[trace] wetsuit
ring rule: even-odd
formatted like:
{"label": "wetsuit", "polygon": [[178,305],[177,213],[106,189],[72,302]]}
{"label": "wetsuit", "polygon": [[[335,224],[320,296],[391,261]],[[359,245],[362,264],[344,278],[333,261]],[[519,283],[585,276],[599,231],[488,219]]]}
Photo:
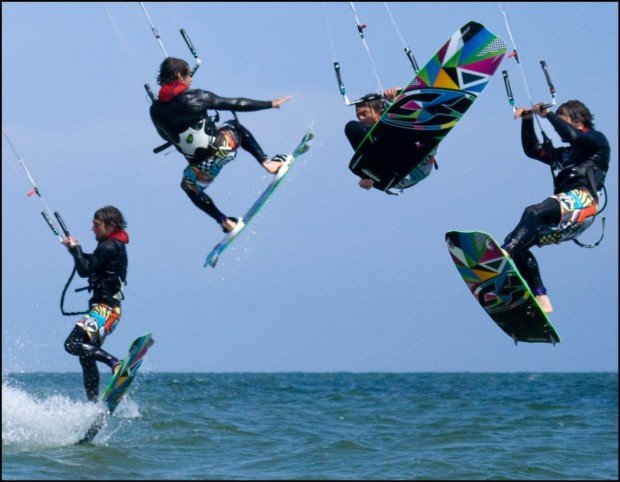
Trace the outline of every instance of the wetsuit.
{"label": "wetsuit", "polygon": [[535,295],[547,294],[541,279],[538,264],[529,248],[536,245],[556,244],[576,237],[591,225],[597,213],[598,205],[598,191],[602,190],[609,165],[610,147],[607,138],[601,133],[594,130],[580,130],[564,121],[551,111],[547,117],[564,142],[568,142],[571,146],[557,148],[540,143],[535,132],[533,119],[523,119],[521,135],[523,148],[526,155],[552,167],[554,181],[554,195],[540,203],[526,208],[518,225],[505,239],[503,247],[513,259]]}
{"label": "wetsuit", "polygon": [[[437,152],[437,147],[405,177],[397,184],[391,187],[395,189],[403,189],[411,187],[419,182],[428,176],[436,162],[434,157]],[[345,134],[353,149],[356,151],[372,126],[365,126],[362,122],[351,120],[345,126]],[[360,176],[361,179],[368,179],[370,177]]]}
{"label": "wetsuit", "polygon": [[80,277],[88,277],[89,285],[92,295],[89,301],[90,310],[76,325],[65,341],[65,350],[72,355],[78,356],[83,370],[83,380],[87,396],[90,401],[97,402],[99,387],[99,372],[95,361],[102,362],[113,368],[118,359],[100,348],[105,338],[112,332],[120,320],[121,310],[122,288],[126,282],[127,266],[128,262],[125,245],[128,241],[127,233],[123,230],[118,230],[111,233],[108,238],[100,242],[93,254],[84,254],[80,245],[72,247],[70,251],[74,259],[77,272]]}
{"label": "wetsuit", "polygon": [[359,121],[349,121],[345,126],[345,134],[351,145],[354,150],[357,150],[361,143],[364,138],[372,126],[368,127]]}
{"label": "wetsuit", "polygon": [[272,108],[272,102],[255,100],[244,98],[222,98],[211,92],[198,89],[189,90],[182,82],[172,82],[161,87],[158,100],[150,107],[150,116],[160,136],[175,146],[188,160],[189,166],[185,169],[181,187],[196,206],[221,224],[227,218],[215,205],[212,200],[204,191],[224,166],[234,158],[234,153],[239,146],[247,151],[261,164],[268,158],[250,132],[236,120],[227,121],[218,130],[208,115],[207,110],[252,111]]}

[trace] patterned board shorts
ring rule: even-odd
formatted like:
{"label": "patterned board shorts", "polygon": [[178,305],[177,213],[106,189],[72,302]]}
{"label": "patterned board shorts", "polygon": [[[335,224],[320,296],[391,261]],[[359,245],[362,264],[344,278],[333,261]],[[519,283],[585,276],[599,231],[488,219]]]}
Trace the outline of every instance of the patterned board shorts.
{"label": "patterned board shorts", "polygon": [[217,150],[212,157],[199,163],[189,165],[184,169],[182,184],[185,189],[189,189],[197,193],[205,190],[214,180],[224,166],[235,158],[238,143],[234,133],[227,129],[221,129],[219,132],[215,142]]}
{"label": "patterned board shorts", "polygon": [[585,189],[577,189],[564,193],[560,193],[550,197],[555,199],[560,203],[561,213],[561,220],[557,227],[545,229],[540,233],[537,245],[542,246],[552,244],[558,244],[564,241],[575,239],[587,229],[593,223],[598,210],[598,206],[591,193]]}
{"label": "patterned board shorts", "polygon": [[98,341],[102,342],[106,336],[112,333],[120,319],[121,311],[121,307],[114,307],[104,304],[94,304],[88,313],[82,318],[76,324],[85,330],[93,341]]}

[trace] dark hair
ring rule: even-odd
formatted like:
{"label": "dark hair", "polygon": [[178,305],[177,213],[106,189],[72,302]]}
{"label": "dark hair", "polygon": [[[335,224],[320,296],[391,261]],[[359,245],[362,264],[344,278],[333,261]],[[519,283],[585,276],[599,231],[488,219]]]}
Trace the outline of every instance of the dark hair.
{"label": "dark hair", "polygon": [[589,129],[594,129],[594,117],[589,110],[581,101],[575,100],[570,100],[560,105],[555,114],[561,114],[565,115],[573,121],[575,122],[579,122]]}
{"label": "dark hair", "polygon": [[115,229],[115,230],[124,229],[127,225],[123,215],[120,210],[113,206],[109,205],[99,209],[94,213],[94,218]]}
{"label": "dark hair", "polygon": [[190,74],[191,70],[189,64],[184,60],[172,57],[167,57],[161,64],[159,74],[157,78],[158,84],[162,86],[168,83],[176,81],[178,74],[185,76]]}
{"label": "dark hair", "polygon": [[369,93],[360,98],[360,102],[356,103],[356,109],[359,107],[367,107],[380,113],[385,110],[385,102],[383,98],[380,94],[374,93]]}

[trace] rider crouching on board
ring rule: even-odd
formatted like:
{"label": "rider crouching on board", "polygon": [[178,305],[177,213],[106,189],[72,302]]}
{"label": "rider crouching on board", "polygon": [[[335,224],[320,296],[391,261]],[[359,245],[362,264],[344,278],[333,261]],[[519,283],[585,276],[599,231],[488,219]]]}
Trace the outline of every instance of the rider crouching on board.
{"label": "rider crouching on board", "polygon": [[[387,106],[386,101],[392,101],[402,89],[394,87],[385,90],[383,96],[375,93],[369,93],[362,97],[355,105],[357,121],[349,121],[345,127],[345,134],[354,150],[356,151],[368,132],[380,119]],[[433,152],[401,182],[402,186],[395,187],[410,187],[429,175],[433,165],[435,165],[436,161]],[[374,181],[369,178],[360,178],[359,185],[362,189],[370,190],[374,185]]]}

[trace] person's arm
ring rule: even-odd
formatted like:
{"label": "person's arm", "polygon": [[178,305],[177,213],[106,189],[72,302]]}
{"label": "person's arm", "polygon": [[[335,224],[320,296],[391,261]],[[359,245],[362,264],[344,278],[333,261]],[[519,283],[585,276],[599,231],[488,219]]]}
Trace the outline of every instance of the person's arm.
{"label": "person's arm", "polygon": [[290,96],[283,97],[268,101],[255,100],[253,99],[238,97],[240,98],[229,98],[221,97],[211,92],[203,91],[201,98],[201,100],[207,109],[224,110],[244,112],[262,110],[272,108],[279,108],[282,103],[290,99],[292,97]]}
{"label": "person's arm", "polygon": [[116,255],[116,249],[113,242],[105,240],[101,242],[95,251],[91,254],[84,253],[80,245],[76,244],[68,246],[69,252],[73,256],[78,275],[83,278],[87,277],[96,272],[111,259]]}
{"label": "person's arm", "polygon": [[533,114],[532,110],[520,107],[516,109],[514,115],[515,119],[520,118],[522,119],[521,133],[521,140],[523,149],[526,156],[540,161],[546,164],[550,164],[552,161],[551,152],[539,141],[534,128]]}
{"label": "person's arm", "polygon": [[550,111],[545,116],[550,122],[560,137],[564,140],[572,145],[578,145],[592,149],[595,149],[601,147],[599,139],[590,131],[582,131],[571,125],[563,120],[556,114]]}
{"label": "person's arm", "polygon": [[[156,102],[151,107],[149,111],[150,116],[154,126],[158,134],[164,141],[175,143],[174,137],[171,137],[166,130],[164,130],[159,121],[157,117],[156,108]],[[176,142],[179,142],[178,136],[176,136]]]}

